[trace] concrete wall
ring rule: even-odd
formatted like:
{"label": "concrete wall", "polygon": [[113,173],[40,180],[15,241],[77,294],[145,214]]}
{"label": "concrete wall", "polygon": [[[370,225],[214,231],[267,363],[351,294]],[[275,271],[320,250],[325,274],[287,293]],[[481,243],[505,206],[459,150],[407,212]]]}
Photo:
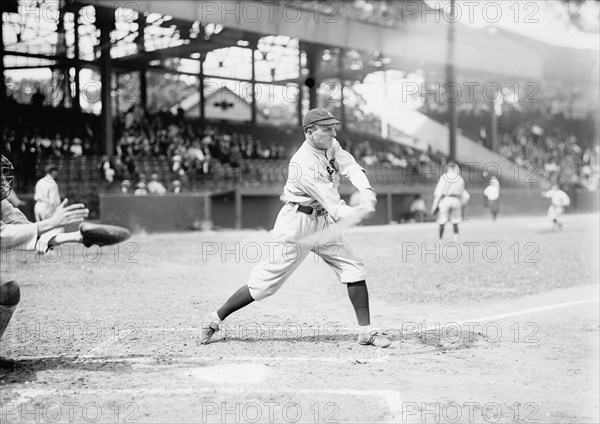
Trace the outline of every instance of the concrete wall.
{"label": "concrete wall", "polygon": [[143,231],[150,232],[191,231],[194,226],[211,219],[211,199],[209,193],[170,194],[162,196],[155,195],[141,196],[108,193],[100,195],[100,218],[102,223],[122,226],[127,228],[134,233]]}
{"label": "concrete wall", "polygon": [[[281,187],[270,187],[215,193],[187,193],[137,197],[132,195],[112,194],[100,194],[100,222],[108,224],[120,225],[128,228],[133,232],[156,232],[189,231],[196,225],[210,221],[214,228],[259,228],[271,230],[282,203],[279,199]],[[429,208],[433,200],[432,187],[426,186],[415,186],[404,188],[392,188],[374,187],[378,193],[378,204],[374,216],[363,224],[368,225],[377,225],[386,224],[392,221],[400,222],[406,213],[415,194],[421,194]],[[501,193],[500,216],[517,215],[542,215],[546,213],[549,203],[547,199],[541,197],[541,191],[537,189],[504,188]],[[581,189],[569,193],[573,204],[567,213],[599,212],[599,193]],[[471,199],[465,211],[465,217],[470,218],[489,216],[489,212],[485,205],[482,188],[470,187]],[[28,203],[20,209],[33,221],[33,195],[28,194],[19,196]],[[342,186],[342,196],[347,202],[352,191],[348,186]]]}

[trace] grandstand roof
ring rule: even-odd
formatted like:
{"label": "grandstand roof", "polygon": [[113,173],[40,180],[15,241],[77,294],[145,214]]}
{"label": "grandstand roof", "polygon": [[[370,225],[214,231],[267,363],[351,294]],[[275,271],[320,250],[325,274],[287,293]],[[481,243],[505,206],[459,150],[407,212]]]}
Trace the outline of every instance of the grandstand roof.
{"label": "grandstand roof", "polygon": [[[387,69],[411,69],[444,67],[447,62],[447,33],[449,23],[444,19],[431,18],[431,9],[426,20],[417,14],[396,27],[388,27],[343,16],[329,16],[325,10],[326,3],[320,3],[320,15],[308,3],[296,2],[294,7],[302,12],[293,17],[283,15],[289,2],[251,2],[252,11],[243,12],[249,3],[226,0],[220,2],[171,0],[167,2],[141,0],[134,3],[138,11],[168,15],[175,19],[190,22],[196,21],[223,25],[226,33],[203,46],[197,45],[178,46],[172,49],[168,54],[181,57],[189,53],[215,48],[209,43],[230,42],[232,46],[240,39],[250,36],[272,35],[276,34],[296,37],[305,42],[370,52],[378,51],[392,59]],[[456,23],[456,62],[460,69],[493,75],[541,79],[543,72],[543,59],[538,51],[519,40],[501,33],[493,33]],[[79,3],[115,8],[114,0],[83,0]],[[163,51],[154,53],[161,56],[167,52]],[[127,3],[120,6],[127,7]]]}

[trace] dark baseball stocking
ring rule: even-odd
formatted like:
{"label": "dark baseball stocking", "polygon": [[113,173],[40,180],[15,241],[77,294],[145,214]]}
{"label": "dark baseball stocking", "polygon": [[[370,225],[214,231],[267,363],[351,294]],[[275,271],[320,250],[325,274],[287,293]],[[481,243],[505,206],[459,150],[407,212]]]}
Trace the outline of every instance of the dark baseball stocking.
{"label": "dark baseball stocking", "polygon": [[348,294],[356,314],[359,326],[366,326],[370,325],[370,317],[369,302],[368,291],[365,280],[347,284]]}
{"label": "dark baseball stocking", "polygon": [[217,312],[218,317],[223,320],[232,313],[246,306],[254,301],[250,293],[248,286],[244,285],[233,294]]}

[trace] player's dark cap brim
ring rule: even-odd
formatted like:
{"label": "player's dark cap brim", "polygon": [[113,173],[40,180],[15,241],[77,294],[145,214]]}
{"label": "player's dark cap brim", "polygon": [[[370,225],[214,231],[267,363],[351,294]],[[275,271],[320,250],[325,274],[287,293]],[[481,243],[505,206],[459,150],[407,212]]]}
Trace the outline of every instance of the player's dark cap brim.
{"label": "player's dark cap brim", "polygon": [[304,125],[304,127],[315,124],[322,125],[327,125],[340,124],[340,121],[336,120],[338,119],[328,117],[320,120],[316,120],[308,124]]}

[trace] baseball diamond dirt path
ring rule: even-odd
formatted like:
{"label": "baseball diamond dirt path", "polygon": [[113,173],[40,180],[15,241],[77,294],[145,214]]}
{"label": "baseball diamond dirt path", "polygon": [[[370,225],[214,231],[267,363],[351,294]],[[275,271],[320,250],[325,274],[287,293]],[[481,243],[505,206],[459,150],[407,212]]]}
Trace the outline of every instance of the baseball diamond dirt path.
{"label": "baseball diamond dirt path", "polygon": [[[118,252],[105,249],[97,261],[64,254],[54,262],[18,258],[14,271],[22,282],[23,300],[2,342],[1,356],[18,359],[16,370],[0,371],[2,408],[0,422],[147,422],[236,422],[466,422],[488,423],[541,422],[599,422],[599,344],[597,215],[566,216],[564,232],[552,232],[544,218],[506,218],[494,224],[475,220],[466,222],[458,246],[448,243],[436,245],[434,226],[426,224],[350,229],[347,236],[367,263],[374,325],[387,331],[394,343],[388,350],[362,347],[355,342],[355,320],[344,289],[324,264],[309,258],[277,295],[234,314],[212,344],[200,346],[197,341],[204,313],[217,305],[242,284],[255,259],[243,248],[269,240],[265,231],[152,235],[138,235]],[[239,243],[239,257],[206,254],[215,247],[235,252]],[[134,263],[123,258],[135,250]],[[459,258],[449,249],[463,249]]]}

